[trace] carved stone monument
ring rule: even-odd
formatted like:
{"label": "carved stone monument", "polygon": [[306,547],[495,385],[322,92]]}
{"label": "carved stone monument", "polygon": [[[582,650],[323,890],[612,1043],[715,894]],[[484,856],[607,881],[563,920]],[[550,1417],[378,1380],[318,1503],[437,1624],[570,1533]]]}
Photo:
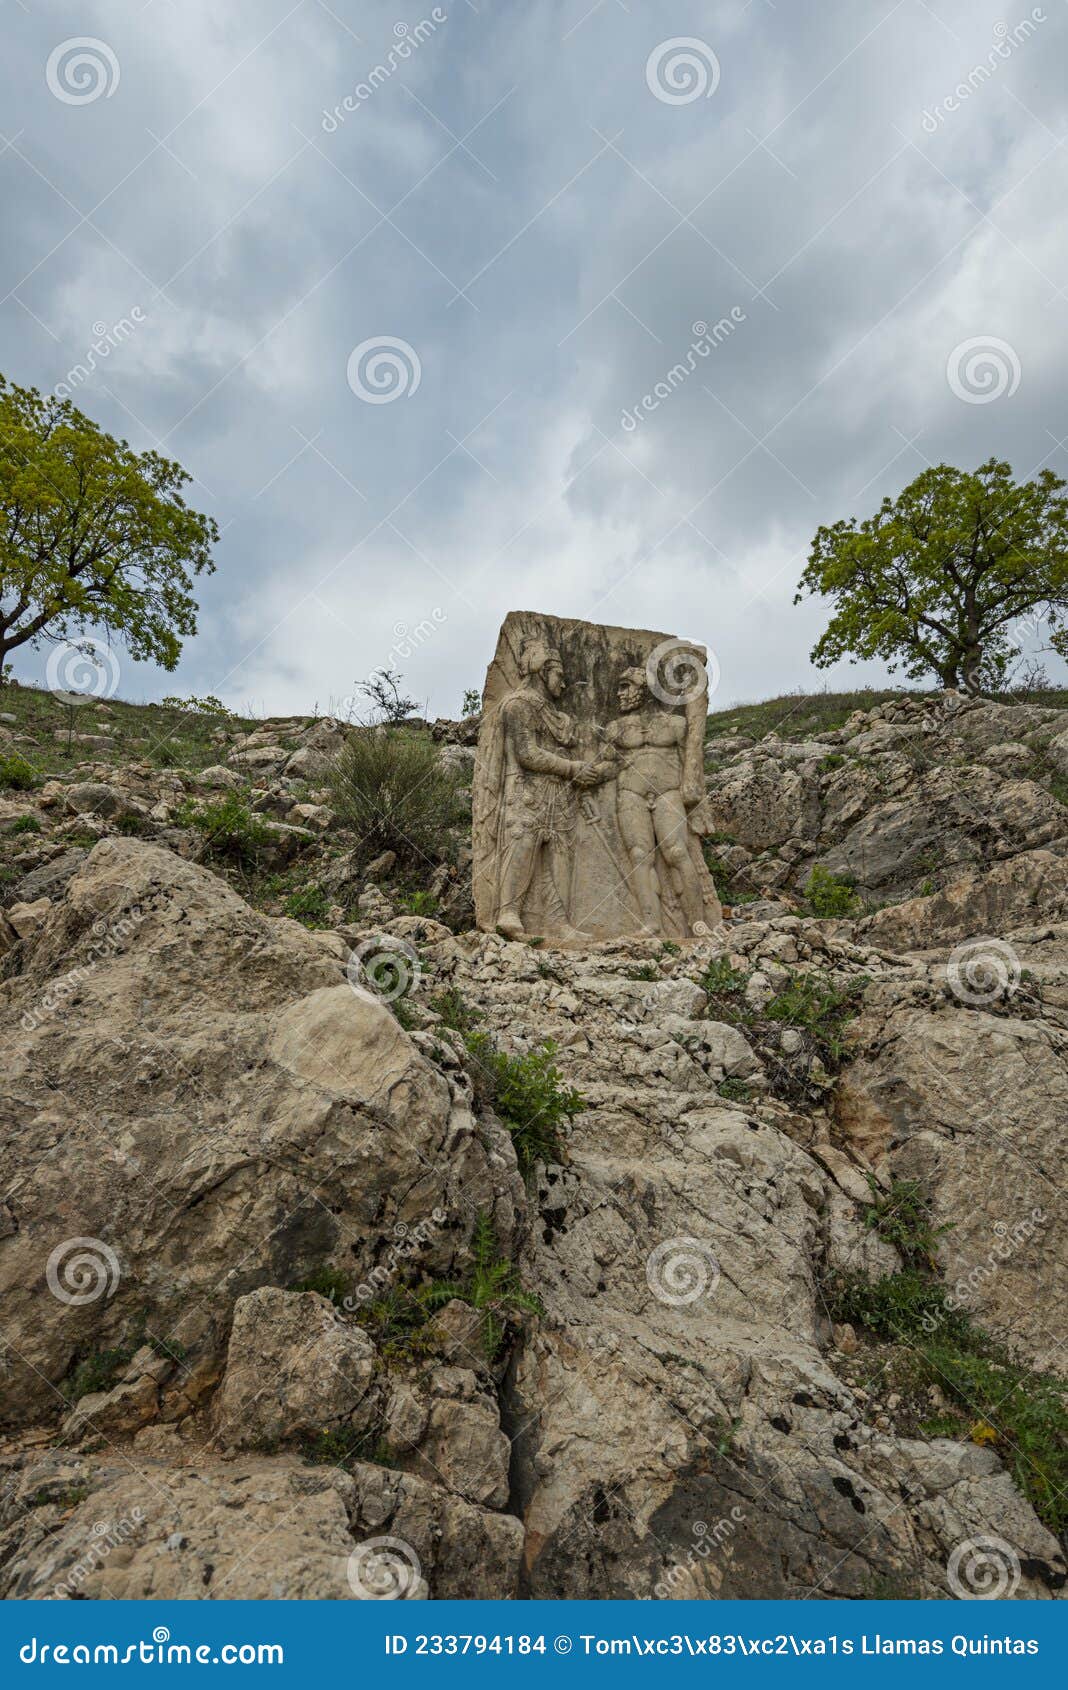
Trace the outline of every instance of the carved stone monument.
{"label": "carved stone monument", "polygon": [[541,936],[569,943],[647,933],[679,938],[705,936],[721,918],[722,910],[700,846],[708,826],[702,755],[709,686],[704,648],[663,634],[604,626],[527,612],[511,612],[503,624],[488,672],[474,778],[474,896],[478,926],[513,938]]}

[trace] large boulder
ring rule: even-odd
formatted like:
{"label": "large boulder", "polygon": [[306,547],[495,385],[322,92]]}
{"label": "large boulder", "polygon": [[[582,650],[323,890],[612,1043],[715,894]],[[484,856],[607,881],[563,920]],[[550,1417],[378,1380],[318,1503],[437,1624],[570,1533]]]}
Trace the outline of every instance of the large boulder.
{"label": "large boulder", "polygon": [[295,1293],[266,1286],[239,1299],[234,1310],[223,1381],[213,1405],[220,1443],[253,1448],[339,1428],[357,1432],[370,1427],[372,1404],[367,1400],[375,1363],[375,1348],[363,1329],[344,1319],[330,1300],[313,1292]]}
{"label": "large boulder", "polygon": [[368,1464],[308,1466],[289,1456],[222,1461],[171,1436],[127,1454],[106,1449],[100,1457],[73,1458],[64,1452],[18,1460],[5,1476],[0,1503],[0,1596],[9,1598],[164,1600],[371,1599],[384,1597],[491,1598],[515,1594],[523,1532],[515,1518],[483,1511],[435,1484]]}
{"label": "large boulder", "polygon": [[0,1377],[0,1417],[29,1422],[62,1408],[59,1387],[80,1360],[152,1337],[181,1349],[191,1370],[221,1361],[235,1301],[262,1286],[290,1286],[329,1262],[360,1281],[392,1257],[398,1230],[417,1230],[422,1242],[403,1270],[449,1276],[480,1208],[494,1214],[503,1244],[510,1239],[522,1191],[508,1140],[479,1130],[459,1076],[447,1077],[418,1050],[382,1001],[348,984],[343,959],[296,923],[260,917],[212,873],[138,840],[116,839],[98,844],[51,908],[34,939],[11,952],[17,972],[0,985],[0,1038],[6,1057],[0,1108],[0,1282],[6,1347]]}
{"label": "large boulder", "polygon": [[1011,946],[997,939],[989,953],[990,974],[962,954],[951,968],[958,990],[969,991],[969,980],[987,999],[972,1005],[951,1000],[935,1008],[892,990],[877,995],[861,1026],[864,1050],[840,1078],[835,1101],[839,1128],[872,1165],[889,1176],[918,1180],[932,1198],[935,1224],[946,1226],[937,1250],[947,1283],[982,1325],[1040,1366],[1065,1371],[1061,1312],[1068,1294],[1068,1271],[1063,1244],[1068,1211],[1058,1177],[1068,1105],[1068,1033],[1035,1015],[1022,1000],[1018,1014],[993,997],[995,969],[1006,970],[1009,993],[1020,964]]}
{"label": "large boulder", "polygon": [[1061,919],[1068,911],[1068,857],[1046,850],[1035,850],[1006,858],[986,868],[973,869],[936,892],[883,908],[859,926],[867,942],[895,951],[926,951],[980,934],[999,934],[1040,921]]}
{"label": "large boulder", "polygon": [[926,879],[944,875],[946,870],[993,860],[1049,845],[1068,835],[1068,810],[1033,780],[1004,781],[983,765],[958,768],[937,767],[910,780],[908,792],[868,808],[818,860],[831,873],[850,876],[862,894],[885,897],[911,893]]}

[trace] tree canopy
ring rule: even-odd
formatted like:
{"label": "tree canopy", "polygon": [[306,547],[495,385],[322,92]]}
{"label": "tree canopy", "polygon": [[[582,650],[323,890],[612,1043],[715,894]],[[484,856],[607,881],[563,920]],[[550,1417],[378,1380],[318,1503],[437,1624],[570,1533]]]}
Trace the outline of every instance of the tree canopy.
{"label": "tree canopy", "polygon": [[139,453],[106,433],[68,401],[10,384],[0,375],[0,673],[5,655],[20,645],[73,639],[100,625],[136,659],[153,659],[168,671],[176,667],[183,639],[196,633],[196,608],[192,577],[214,570],[210,548],[219,535],[214,520],[188,507],[180,490],[192,479],[182,467],[153,451]]}
{"label": "tree canopy", "polygon": [[1068,656],[1068,501],[1062,496],[1066,484],[1048,469],[1030,481],[1015,482],[1009,464],[992,459],[971,474],[944,464],[927,469],[869,519],[843,521],[819,528],[794,602],[806,592],[831,597],[836,612],[810,654],[815,665],[826,668],[843,657],[884,659],[891,671],[901,668],[911,679],[936,674],[944,686],[976,692],[997,687],[1022,642],[1046,621],[1049,647]]}

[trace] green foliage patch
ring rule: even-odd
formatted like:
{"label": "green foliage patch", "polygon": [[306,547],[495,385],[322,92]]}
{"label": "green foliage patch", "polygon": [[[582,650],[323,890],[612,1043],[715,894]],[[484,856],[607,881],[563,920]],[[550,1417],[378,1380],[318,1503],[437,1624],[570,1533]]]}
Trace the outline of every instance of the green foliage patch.
{"label": "green foliage patch", "polygon": [[484,1030],[465,1033],[465,1043],[475,1065],[476,1093],[494,1108],[512,1137],[522,1173],[528,1174],[539,1161],[555,1163],[562,1159],[561,1128],[587,1106],[579,1091],[562,1083],[562,1076],[555,1064],[556,1046],[549,1040],[522,1055],[513,1056],[501,1050]]}

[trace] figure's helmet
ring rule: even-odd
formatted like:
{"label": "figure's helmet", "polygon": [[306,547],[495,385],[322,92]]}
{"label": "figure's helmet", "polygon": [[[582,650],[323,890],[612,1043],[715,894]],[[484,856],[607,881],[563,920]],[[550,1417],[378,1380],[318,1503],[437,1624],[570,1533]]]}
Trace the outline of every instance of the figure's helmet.
{"label": "figure's helmet", "polygon": [[538,674],[554,665],[562,670],[563,666],[559,652],[542,637],[538,636],[525,641],[521,650],[519,660],[520,675]]}

